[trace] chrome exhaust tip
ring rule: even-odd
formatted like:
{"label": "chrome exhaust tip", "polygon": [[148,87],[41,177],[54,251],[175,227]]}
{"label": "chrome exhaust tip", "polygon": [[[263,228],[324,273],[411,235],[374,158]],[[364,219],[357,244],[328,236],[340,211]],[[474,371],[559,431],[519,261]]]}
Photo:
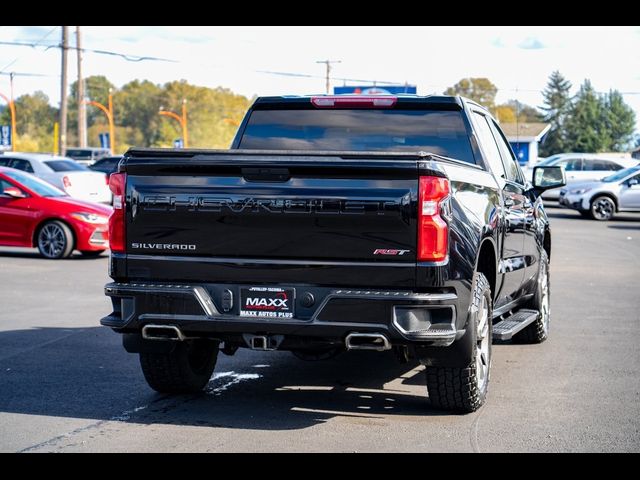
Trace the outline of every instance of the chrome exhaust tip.
{"label": "chrome exhaust tip", "polygon": [[178,341],[184,341],[186,338],[178,327],[171,325],[156,325],[151,324],[143,326],[142,330],[142,338],[146,340]]}
{"label": "chrome exhaust tip", "polygon": [[391,344],[385,335],[377,333],[357,333],[353,332],[346,336],[345,343],[347,350],[364,350],[383,351],[391,349]]}

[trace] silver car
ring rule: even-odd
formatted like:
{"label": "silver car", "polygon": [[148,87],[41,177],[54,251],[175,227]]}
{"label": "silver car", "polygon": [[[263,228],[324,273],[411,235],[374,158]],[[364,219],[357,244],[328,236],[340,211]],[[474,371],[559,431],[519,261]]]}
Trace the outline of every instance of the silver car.
{"label": "silver car", "polygon": [[577,210],[582,214],[596,220],[609,220],[618,212],[640,212],[640,165],[625,169],[606,177],[599,181],[577,184],[562,188],[560,192],[559,201],[560,205]]}
{"label": "silver car", "polygon": [[[559,166],[563,167],[566,173],[567,187],[582,183],[596,181],[623,169],[637,165],[640,163],[638,159],[616,157],[610,154],[565,153],[551,156],[536,164],[535,166]],[[559,200],[560,189],[551,189],[543,192],[542,196],[543,200]]]}
{"label": "silver car", "polygon": [[70,158],[48,154],[7,152],[0,156],[0,165],[28,172],[50,183],[66,192],[71,197],[98,203],[110,203],[112,197],[108,186],[107,177],[104,173],[92,171]]}

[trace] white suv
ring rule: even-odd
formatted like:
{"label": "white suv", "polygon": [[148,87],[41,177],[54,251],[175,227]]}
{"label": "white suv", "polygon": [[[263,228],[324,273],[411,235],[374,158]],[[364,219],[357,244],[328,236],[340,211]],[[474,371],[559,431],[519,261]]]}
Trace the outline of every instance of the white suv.
{"label": "white suv", "polygon": [[[639,159],[616,157],[611,155],[603,154],[570,153],[552,155],[534,166],[560,166],[564,168],[568,187],[574,184],[599,180],[619,170],[640,164]],[[560,188],[545,191],[541,197],[546,200],[558,200],[560,193]]]}

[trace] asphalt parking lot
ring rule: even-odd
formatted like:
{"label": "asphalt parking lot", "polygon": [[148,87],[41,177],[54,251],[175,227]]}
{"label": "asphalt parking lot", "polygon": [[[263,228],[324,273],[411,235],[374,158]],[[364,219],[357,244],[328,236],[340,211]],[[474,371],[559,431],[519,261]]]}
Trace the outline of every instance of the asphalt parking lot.
{"label": "asphalt parking lot", "polygon": [[38,258],[35,250],[0,248],[0,451],[56,452],[77,451],[329,451],[352,452],[377,451],[639,451],[640,443],[640,215],[622,215],[607,224],[584,220],[574,211],[549,208],[553,231],[552,278],[552,328],[550,340],[539,346],[495,345],[489,400],[481,410],[471,415],[452,415],[430,409],[421,366],[398,364],[392,355],[364,352],[344,354],[327,362],[306,363],[285,352],[267,353],[240,351],[233,358],[221,355],[206,394],[172,397],[156,394],[146,386],[136,358],[121,348],[120,337],[97,323],[110,309],[101,289],[107,281],[107,258],[49,261]]}

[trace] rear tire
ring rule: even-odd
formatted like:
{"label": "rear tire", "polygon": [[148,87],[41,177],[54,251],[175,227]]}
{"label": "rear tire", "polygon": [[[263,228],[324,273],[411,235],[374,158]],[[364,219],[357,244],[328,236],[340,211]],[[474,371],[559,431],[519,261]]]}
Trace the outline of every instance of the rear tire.
{"label": "rear tire", "polygon": [[471,363],[464,367],[426,367],[426,380],[428,393],[432,406],[436,408],[466,413],[474,412],[485,402],[489,384],[491,361],[492,319],[492,297],[489,283],[483,273],[476,273],[472,295],[472,303],[468,328],[472,336],[472,344],[475,346]]}
{"label": "rear tire", "polygon": [[151,388],[161,393],[192,393],[199,392],[208,384],[216,364],[219,348],[218,342],[203,339],[177,343],[172,352],[168,353],[140,353],[140,362],[145,379]]}
{"label": "rear tire", "polygon": [[73,233],[67,225],[60,221],[56,220],[52,220],[45,223],[41,226],[36,237],[36,244],[39,251],[42,256],[48,259],[62,259],[70,256],[74,248],[74,238]]}
{"label": "rear tire", "polygon": [[541,252],[536,292],[533,299],[524,307],[533,309],[540,312],[537,319],[513,337],[513,342],[523,344],[536,344],[544,342],[548,338],[550,322],[550,289],[549,260],[545,250]]}

